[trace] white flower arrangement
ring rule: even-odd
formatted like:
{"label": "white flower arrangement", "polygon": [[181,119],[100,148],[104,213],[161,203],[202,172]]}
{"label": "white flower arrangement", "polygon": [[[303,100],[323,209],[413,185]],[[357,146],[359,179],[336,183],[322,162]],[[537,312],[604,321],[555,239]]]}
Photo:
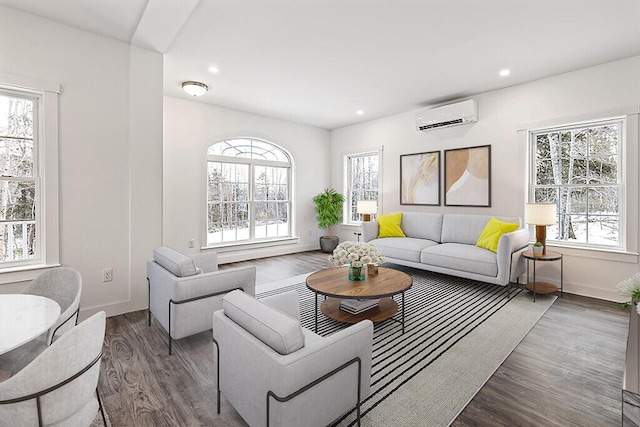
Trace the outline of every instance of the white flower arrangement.
{"label": "white flower arrangement", "polygon": [[622,303],[621,306],[623,309],[628,307],[633,304],[640,315],[640,306],[637,304],[640,300],[640,273],[637,274],[628,279],[624,280],[617,284],[615,288],[617,293],[622,296],[630,298],[632,300]]}
{"label": "white flower arrangement", "polygon": [[376,247],[372,244],[361,242],[356,242],[348,241],[339,244],[335,249],[328,259],[335,265],[341,265],[350,264],[354,267],[361,267],[366,264],[376,264],[385,262],[385,258],[379,252]]}

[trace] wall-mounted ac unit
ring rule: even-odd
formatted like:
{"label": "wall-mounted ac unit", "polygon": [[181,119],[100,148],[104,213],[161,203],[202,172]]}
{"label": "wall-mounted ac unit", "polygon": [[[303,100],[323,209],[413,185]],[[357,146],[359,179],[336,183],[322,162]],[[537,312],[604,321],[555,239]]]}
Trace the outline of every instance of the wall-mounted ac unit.
{"label": "wall-mounted ac unit", "polygon": [[477,110],[477,104],[475,100],[469,100],[430,109],[421,110],[416,113],[416,130],[423,131],[460,125],[478,121]]}

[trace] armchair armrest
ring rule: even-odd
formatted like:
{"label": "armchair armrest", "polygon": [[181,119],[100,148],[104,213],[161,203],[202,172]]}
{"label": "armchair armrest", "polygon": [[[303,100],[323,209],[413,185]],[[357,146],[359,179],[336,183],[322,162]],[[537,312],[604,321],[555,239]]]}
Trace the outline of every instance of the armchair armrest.
{"label": "armchair armrest", "polygon": [[[279,396],[286,396],[314,381],[341,365],[345,364],[355,358],[361,358],[361,377],[367,381],[361,381],[361,398],[367,397],[369,393],[372,360],[373,324],[370,320],[364,320],[327,337],[309,343],[302,349],[289,355],[277,358],[276,362],[283,368],[281,374],[285,376],[288,381],[277,384],[281,387],[273,387],[272,391]],[[354,380],[356,376],[351,376],[350,381]]]}
{"label": "armchair armrest", "polygon": [[196,266],[203,270],[204,273],[208,273],[210,272],[217,271],[218,269],[217,253],[213,252],[206,252],[193,254],[188,255],[194,262]]}
{"label": "armchair armrest", "polygon": [[250,295],[255,295],[255,276],[256,272],[255,267],[239,267],[227,269],[175,279],[175,285],[171,297],[175,301],[179,301],[213,293],[240,288]]}
{"label": "armchair armrest", "polygon": [[294,290],[277,294],[267,297],[258,300],[269,306],[290,316],[299,321],[300,319],[300,310],[299,297],[297,291]]}

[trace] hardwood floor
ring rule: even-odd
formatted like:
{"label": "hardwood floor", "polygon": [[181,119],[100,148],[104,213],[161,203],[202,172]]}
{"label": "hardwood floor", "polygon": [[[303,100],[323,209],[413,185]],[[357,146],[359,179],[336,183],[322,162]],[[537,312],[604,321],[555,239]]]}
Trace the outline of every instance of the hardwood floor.
{"label": "hardwood floor", "polygon": [[[566,294],[563,299],[559,298],[456,419],[453,426],[608,426],[621,425],[621,388],[628,319],[628,312],[619,311],[617,304]],[[169,425],[236,426],[245,425],[223,397],[220,416],[216,414],[213,351],[210,331],[174,342],[174,355],[168,356],[167,334],[154,319],[151,328],[147,326],[147,310],[108,318],[99,389],[112,426],[165,426]],[[331,266],[326,255],[318,251],[223,265],[221,269],[241,265],[256,265],[258,285]]]}

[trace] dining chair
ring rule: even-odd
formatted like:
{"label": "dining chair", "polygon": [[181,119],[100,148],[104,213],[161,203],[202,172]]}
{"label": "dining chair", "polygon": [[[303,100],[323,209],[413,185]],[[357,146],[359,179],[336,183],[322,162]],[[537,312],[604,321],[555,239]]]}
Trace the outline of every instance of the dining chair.
{"label": "dining chair", "polygon": [[46,343],[48,346],[52,343],[56,333],[61,334],[70,329],[77,323],[82,287],[82,279],[80,273],[76,270],[70,267],[56,267],[42,273],[33,280],[21,293],[43,296],[51,299],[55,301],[60,305],[61,313],[57,321],[52,325],[47,334]]}
{"label": "dining chair", "polygon": [[90,426],[99,411],[106,426],[106,418],[97,389],[105,331],[106,315],[102,310],[81,323],[55,341],[30,363],[12,377],[0,383],[0,427],[44,425],[69,426]]}

